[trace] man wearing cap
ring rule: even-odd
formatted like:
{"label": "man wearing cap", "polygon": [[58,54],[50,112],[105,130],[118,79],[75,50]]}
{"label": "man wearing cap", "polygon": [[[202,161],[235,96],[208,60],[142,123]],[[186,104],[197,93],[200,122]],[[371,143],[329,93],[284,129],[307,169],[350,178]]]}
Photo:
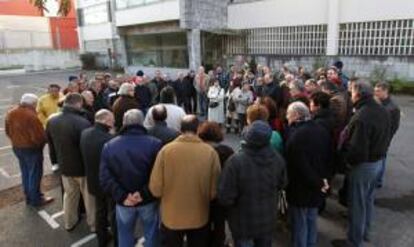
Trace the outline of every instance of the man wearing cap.
{"label": "man wearing cap", "polygon": [[5,127],[6,135],[10,138],[14,152],[19,162],[21,173],[23,189],[26,197],[26,204],[35,207],[43,206],[53,201],[53,198],[48,197],[44,197],[40,190],[41,179],[43,174],[43,148],[46,143],[46,135],[42,123],[37,117],[36,108],[38,97],[33,94],[24,94],[21,99],[19,105],[10,110],[7,114],[5,122]]}

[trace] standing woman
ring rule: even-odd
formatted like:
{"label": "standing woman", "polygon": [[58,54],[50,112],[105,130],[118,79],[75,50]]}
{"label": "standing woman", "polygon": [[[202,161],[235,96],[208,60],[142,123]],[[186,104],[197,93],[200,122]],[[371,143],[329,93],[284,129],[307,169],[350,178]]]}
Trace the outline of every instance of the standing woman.
{"label": "standing woman", "polygon": [[234,100],[236,104],[236,111],[238,115],[238,127],[239,131],[243,131],[243,130],[246,125],[246,114],[247,108],[253,103],[254,97],[253,99],[253,94],[250,88],[250,84],[246,81],[244,81],[243,84],[241,91],[237,97],[236,96]]}
{"label": "standing woman", "polygon": [[239,127],[237,111],[236,110],[236,104],[235,102],[241,93],[240,84],[236,81],[232,80],[231,82],[230,80],[230,86],[228,91],[226,95],[227,99],[227,103],[226,124],[226,131],[227,133],[231,133],[232,128],[234,128],[236,134],[239,133],[238,127]]}
{"label": "standing woman", "polygon": [[208,120],[216,122],[221,125],[223,124],[225,120],[224,111],[224,99],[225,95],[223,87],[222,89],[221,87],[218,79],[215,79],[212,86],[211,85],[208,91],[209,104],[208,113]]}

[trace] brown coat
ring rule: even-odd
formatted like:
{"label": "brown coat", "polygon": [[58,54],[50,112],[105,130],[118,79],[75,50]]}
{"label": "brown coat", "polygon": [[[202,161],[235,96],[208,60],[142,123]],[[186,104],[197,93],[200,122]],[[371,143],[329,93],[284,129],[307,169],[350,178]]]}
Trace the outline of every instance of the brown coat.
{"label": "brown coat", "polygon": [[10,139],[13,147],[20,148],[43,148],[46,142],[46,135],[42,124],[37,115],[35,109],[25,106],[17,106],[10,110],[7,114],[5,122],[5,128],[6,134]]}
{"label": "brown coat", "polygon": [[208,222],[210,201],[215,198],[218,178],[220,171],[220,160],[215,150],[210,145],[203,143],[196,135],[181,135],[174,141],[164,147],[158,154],[150,179],[149,188],[154,196],[161,198],[161,216],[162,222],[167,228],[175,230],[192,229],[196,229],[205,226]]}
{"label": "brown coat", "polygon": [[138,109],[139,105],[137,101],[134,97],[122,95],[115,102],[112,108],[114,114],[115,120],[115,126],[118,132],[120,130],[123,124],[123,117],[126,112],[131,109]]}

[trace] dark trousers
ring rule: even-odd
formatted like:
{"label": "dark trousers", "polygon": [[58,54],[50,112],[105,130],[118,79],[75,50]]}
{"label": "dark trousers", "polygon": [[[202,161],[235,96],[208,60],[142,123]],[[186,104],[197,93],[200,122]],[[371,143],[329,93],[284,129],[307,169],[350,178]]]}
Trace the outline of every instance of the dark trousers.
{"label": "dark trousers", "polygon": [[190,98],[190,104],[192,104],[192,112],[190,113],[195,114],[197,113],[198,100],[197,95],[195,92]]}
{"label": "dark trousers", "polygon": [[235,247],[271,247],[272,245],[272,238],[270,237],[261,237],[263,238],[245,239],[235,239]]}
{"label": "dark trousers", "polygon": [[187,96],[183,98],[183,101],[184,109],[187,114],[191,114],[192,112],[192,110],[191,97],[187,97]]}
{"label": "dark trousers", "polygon": [[180,230],[175,230],[169,229],[163,225],[161,226],[162,242],[162,247],[183,247],[184,241],[184,237],[187,236],[187,247],[209,247],[209,223],[203,227],[198,229]]}
{"label": "dark trousers", "polygon": [[99,247],[103,247],[107,246],[110,239],[108,229],[110,225],[113,235],[114,239],[114,246],[118,246],[117,239],[117,232],[115,216],[115,204],[112,199],[107,196],[100,194],[95,195],[96,211],[96,231],[98,242]]}
{"label": "dark trousers", "polygon": [[26,204],[34,206],[39,206],[42,200],[42,194],[40,190],[41,180],[43,173],[43,150],[38,148],[13,148],[13,151],[18,159],[21,172],[21,174],[23,189],[26,199]]}
{"label": "dark trousers", "polygon": [[245,126],[246,126],[247,122],[246,121],[246,114],[244,114],[238,113],[238,117],[239,121],[238,122],[239,126],[239,130],[242,131],[243,131]]}
{"label": "dark trousers", "polygon": [[213,202],[210,207],[210,224],[211,222],[210,245],[212,247],[224,247],[225,245],[226,236],[225,231],[225,215],[226,209],[223,207],[219,206],[217,202]]}

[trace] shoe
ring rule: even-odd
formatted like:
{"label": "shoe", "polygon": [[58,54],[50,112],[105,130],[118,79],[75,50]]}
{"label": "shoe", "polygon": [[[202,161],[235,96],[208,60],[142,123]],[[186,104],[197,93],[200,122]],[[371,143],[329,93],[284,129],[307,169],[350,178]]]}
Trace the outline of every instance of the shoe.
{"label": "shoe", "polygon": [[55,172],[59,171],[60,167],[59,168],[59,164],[52,164],[51,167],[52,172],[57,173]]}
{"label": "shoe", "polygon": [[27,203],[30,205],[36,208],[41,207],[43,207],[47,205],[48,204],[52,203],[54,200],[54,198],[52,197],[42,197],[41,201],[39,203],[32,205],[34,204]]}
{"label": "shoe", "polygon": [[344,239],[338,239],[331,241],[332,246],[337,247],[353,247],[353,246],[348,240]]}

